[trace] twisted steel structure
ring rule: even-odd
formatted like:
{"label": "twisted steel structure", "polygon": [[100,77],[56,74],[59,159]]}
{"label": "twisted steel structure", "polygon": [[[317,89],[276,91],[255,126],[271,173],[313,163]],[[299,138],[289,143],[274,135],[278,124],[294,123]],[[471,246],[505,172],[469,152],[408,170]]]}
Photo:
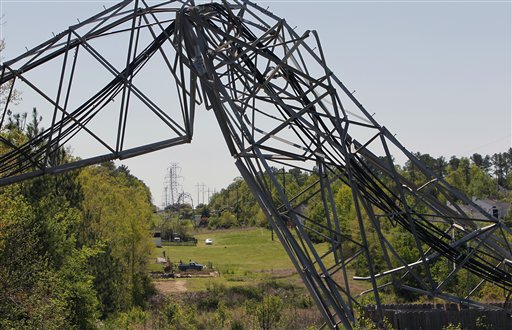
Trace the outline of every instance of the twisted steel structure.
{"label": "twisted steel structure", "polygon": [[[229,2],[194,5],[194,1],[168,1],[157,4],[138,0],[121,2],[76,25],[3,65],[1,69],[0,82],[12,91],[17,88],[30,91],[46,103],[52,114],[48,128],[23,143],[17,143],[0,134],[0,186],[40,175],[65,171],[109,160],[126,158],[192,141],[196,108],[200,105],[213,112],[236,165],[267,217],[329,327],[353,327],[360,295],[373,295],[379,317],[383,317],[380,292],[389,287],[485,309],[499,308],[475,300],[472,296],[485,282],[500,287],[509,295],[512,291],[510,230],[503,222],[484,211],[434,173],[403,147],[384,126],[379,125],[328,67],[316,31],[299,34],[281,18],[249,1],[236,0]],[[138,121],[135,111],[166,125],[168,136],[162,140],[129,146],[130,120]],[[61,164],[52,161],[63,146],[81,138],[97,145],[92,156]],[[311,172],[317,180],[306,189],[298,193],[286,188],[286,183],[275,170],[276,165]],[[408,262],[389,233],[389,228],[399,226],[412,238],[417,261]],[[345,219],[337,207],[333,189],[348,184],[357,219]],[[463,296],[456,296],[447,289],[461,270],[477,275],[480,281]],[[393,154],[405,157],[418,174],[414,182],[396,171]],[[164,89],[175,83],[174,91],[153,96],[141,78],[152,75]],[[354,278],[349,266],[356,262],[367,264],[367,272]],[[323,237],[329,246],[321,251],[313,244],[312,235]],[[438,262],[448,262],[454,266],[448,274],[438,275]],[[12,97],[9,91],[0,122],[0,127],[4,126]],[[353,279],[368,281],[370,289],[357,292]],[[351,233],[342,224],[346,220],[357,221],[359,230]],[[478,217],[466,213],[459,203],[465,203],[478,210]],[[376,235],[379,245],[370,249],[367,235]],[[321,214],[308,217],[313,203],[321,208]],[[388,269],[379,269],[375,264],[376,252]]]}

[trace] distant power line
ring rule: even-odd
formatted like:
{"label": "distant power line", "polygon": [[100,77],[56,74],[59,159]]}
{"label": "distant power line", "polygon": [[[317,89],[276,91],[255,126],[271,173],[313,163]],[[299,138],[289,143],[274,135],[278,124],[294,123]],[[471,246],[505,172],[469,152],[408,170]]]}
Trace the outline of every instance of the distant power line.
{"label": "distant power line", "polygon": [[208,187],[203,183],[199,184],[200,183],[196,184],[197,200],[197,204],[208,204],[210,201],[211,196],[217,191],[215,189],[211,189]]}

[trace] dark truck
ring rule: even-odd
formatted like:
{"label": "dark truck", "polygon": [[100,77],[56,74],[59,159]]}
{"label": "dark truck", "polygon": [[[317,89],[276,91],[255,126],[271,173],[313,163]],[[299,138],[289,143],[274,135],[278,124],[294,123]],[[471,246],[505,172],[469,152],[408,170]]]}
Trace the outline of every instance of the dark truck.
{"label": "dark truck", "polygon": [[204,265],[192,261],[188,263],[184,263],[180,262],[179,266],[178,264],[178,268],[180,271],[184,271],[195,270],[199,271],[203,270],[204,266]]}

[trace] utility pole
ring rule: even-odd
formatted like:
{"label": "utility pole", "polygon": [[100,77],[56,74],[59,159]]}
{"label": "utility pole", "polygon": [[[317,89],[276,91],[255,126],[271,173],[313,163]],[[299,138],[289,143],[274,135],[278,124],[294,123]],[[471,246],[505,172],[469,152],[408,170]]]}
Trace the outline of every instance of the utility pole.
{"label": "utility pole", "polygon": [[236,190],[236,216],[237,224],[238,226],[240,222],[239,215],[240,211],[239,198],[239,185],[238,183]]}
{"label": "utility pole", "polygon": [[[204,204],[209,203],[207,202],[205,203],[205,199],[206,185],[204,184],[205,183],[199,184],[200,183],[196,184],[197,196],[197,204]],[[200,200],[200,195],[203,198],[201,199]]]}
{"label": "utility pole", "polygon": [[196,183],[197,197],[197,201],[196,199],[198,206],[200,203],[200,198],[199,200],[200,192],[200,187],[201,187],[199,183],[197,185]]}
{"label": "utility pole", "polygon": [[164,186],[164,190],[163,203],[163,208],[165,209],[168,205],[168,187],[166,186]]}

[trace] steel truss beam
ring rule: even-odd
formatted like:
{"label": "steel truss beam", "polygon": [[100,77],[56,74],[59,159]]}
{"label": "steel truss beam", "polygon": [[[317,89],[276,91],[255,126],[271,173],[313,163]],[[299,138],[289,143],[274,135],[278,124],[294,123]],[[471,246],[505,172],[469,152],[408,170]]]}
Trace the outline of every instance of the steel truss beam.
{"label": "steel truss beam", "polygon": [[[0,186],[47,173],[56,173],[112,159],[122,159],[187,142],[192,138],[196,105],[204,103],[206,108],[213,111],[236,165],[268,219],[330,328],[351,328],[355,321],[360,295],[371,295],[382,320],[383,314],[379,292],[391,287],[480,308],[496,309],[472,298],[477,288],[486,283],[498,286],[510,294],[512,288],[510,230],[504,223],[488,214],[434,173],[403,147],[384,126],[379,125],[327,66],[319,39],[315,31],[298,34],[283,19],[248,1],[194,5],[192,1],[170,1],[152,5],[143,0],[122,2],[56,36],[1,67],[0,83],[15,86],[20,82],[47,101],[53,112],[51,126],[21,145],[1,135]],[[171,135],[162,141],[126,148],[125,143],[131,110],[141,107],[167,126]],[[159,106],[157,100],[148,95],[138,80],[154,57],[160,59],[161,67],[175,83],[179,109]],[[87,70],[108,72],[109,80],[91,91],[83,102],[70,107],[81,54],[88,55]],[[80,133],[88,136],[106,151],[98,156],[57,164],[53,158],[64,145],[72,142]],[[308,188],[299,192],[286,188],[286,177],[280,177],[279,166],[307,171],[314,178]],[[60,62],[58,88],[51,92],[31,77],[31,72],[51,63]],[[480,278],[479,283],[461,298],[446,289],[462,269]],[[103,112],[111,111],[114,100],[117,108],[116,121],[107,124],[117,132],[112,140],[104,139],[90,124]],[[406,259],[389,230],[399,225],[414,241],[416,261]],[[334,193],[341,185],[349,185],[356,212],[354,220],[346,217]],[[100,40],[118,38],[125,42],[122,60],[115,62],[96,45]],[[402,154],[417,174],[415,178],[406,178],[396,170],[393,155]],[[466,214],[455,202],[467,204],[480,211],[478,219]],[[455,265],[448,275],[439,275],[436,266],[443,261]],[[356,291],[352,279],[370,281],[371,290]],[[353,275],[350,265],[361,262],[367,264],[367,273]],[[316,236],[329,242],[326,250],[319,251],[314,243]],[[0,124],[3,128],[10,100],[9,96]],[[383,259],[388,269],[381,269],[374,260]],[[349,230],[348,221],[357,221],[357,230]],[[369,236],[376,236],[379,246],[371,246]]]}

